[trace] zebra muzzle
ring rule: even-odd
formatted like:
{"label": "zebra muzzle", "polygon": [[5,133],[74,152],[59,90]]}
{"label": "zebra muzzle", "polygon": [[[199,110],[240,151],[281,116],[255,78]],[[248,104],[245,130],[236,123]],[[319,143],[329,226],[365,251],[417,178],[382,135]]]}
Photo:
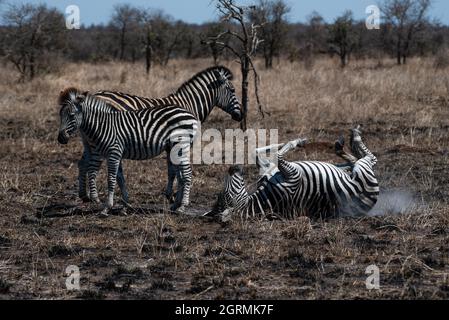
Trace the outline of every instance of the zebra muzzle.
{"label": "zebra muzzle", "polygon": [[236,121],[240,122],[243,119],[242,114],[240,110],[236,110],[238,111],[233,111],[231,114],[233,120]]}
{"label": "zebra muzzle", "polygon": [[59,143],[64,145],[68,143],[68,136],[65,131],[61,131],[60,133],[59,131],[58,137],[58,141]]}

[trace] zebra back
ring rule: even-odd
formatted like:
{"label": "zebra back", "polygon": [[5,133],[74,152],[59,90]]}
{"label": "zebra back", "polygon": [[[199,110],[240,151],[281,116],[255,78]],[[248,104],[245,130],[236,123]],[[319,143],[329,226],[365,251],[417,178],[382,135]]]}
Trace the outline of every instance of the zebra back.
{"label": "zebra back", "polygon": [[219,81],[220,75],[224,75],[230,82],[233,78],[233,74],[229,69],[223,66],[218,66],[209,68],[198,73],[180,86],[176,91],[165,97],[159,98],[148,98],[134,95],[117,91],[99,91],[94,94],[97,97],[103,99],[116,109],[123,112],[128,111],[140,110],[150,108],[177,105],[186,109],[192,113],[196,118],[202,122],[205,120],[215,106],[216,100],[214,89]]}

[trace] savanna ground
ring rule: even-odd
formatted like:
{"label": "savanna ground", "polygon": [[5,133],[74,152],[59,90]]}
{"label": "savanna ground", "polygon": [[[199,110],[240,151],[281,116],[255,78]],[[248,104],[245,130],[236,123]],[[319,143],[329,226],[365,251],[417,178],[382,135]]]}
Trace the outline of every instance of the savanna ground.
{"label": "savanna ground", "polygon": [[[97,217],[94,209],[67,210],[77,203],[77,165],[82,149],[78,137],[66,146],[57,145],[58,122],[57,94],[65,87],[74,86],[87,90],[114,89],[146,96],[164,96],[201,69],[209,66],[209,61],[174,61],[165,69],[156,67],[147,79],[141,65],[121,64],[69,64],[58,74],[47,75],[28,83],[17,83],[16,73],[2,65],[0,75],[0,209],[0,298],[63,299],[81,298],[206,299],[350,299],[354,298],[377,299],[447,299],[449,295],[449,262],[448,253],[449,215],[448,161],[449,139],[449,70],[436,70],[431,60],[413,60],[405,67],[394,66],[390,60],[354,62],[344,71],[338,68],[337,61],[318,60],[312,68],[286,62],[270,71],[260,69],[262,102],[271,115],[262,119],[255,110],[251,110],[249,125],[253,128],[277,128],[281,142],[300,136],[312,140],[305,149],[292,152],[291,158],[341,162],[333,153],[333,141],[358,123],[363,124],[364,140],[379,158],[377,171],[382,190],[381,205],[375,216],[318,221],[302,217],[292,221],[235,221],[225,224],[189,216],[177,216],[162,210],[168,205],[161,192],[166,182],[166,165],[163,157],[143,162],[125,162],[125,171],[134,209],[127,209],[128,216],[117,214],[105,219]],[[228,165],[195,165],[191,202],[192,209],[199,212],[209,209],[222,185]],[[217,108],[202,128],[237,128],[238,124]],[[81,291],[67,291],[65,287],[65,268],[70,265],[79,266],[81,274]],[[366,268],[373,263],[380,268],[380,290],[368,291],[365,286]],[[98,181],[103,200],[106,185],[104,166]],[[247,181],[254,181],[257,171],[250,167]],[[239,81],[238,65],[228,62],[236,75]]]}

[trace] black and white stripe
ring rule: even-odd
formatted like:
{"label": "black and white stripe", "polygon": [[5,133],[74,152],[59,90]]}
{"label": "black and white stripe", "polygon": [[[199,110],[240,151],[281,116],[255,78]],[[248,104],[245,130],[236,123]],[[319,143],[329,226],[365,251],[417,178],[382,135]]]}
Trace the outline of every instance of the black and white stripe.
{"label": "black and white stripe", "polygon": [[305,215],[324,218],[349,215],[353,216],[365,214],[376,204],[379,193],[379,186],[373,168],[377,162],[376,158],[362,142],[358,130],[354,129],[351,141],[352,152],[359,158],[355,163],[349,165],[349,171],[341,167],[329,163],[313,161],[301,161],[289,162],[284,159],[284,154],[298,146],[303,145],[306,141],[299,139],[286,144],[277,152],[277,170],[261,178],[258,182],[256,191],[250,194],[246,190],[241,167],[231,167],[225,184],[225,188],[213,210],[208,214],[215,214],[220,213],[223,217],[238,212],[243,218],[272,215],[290,218],[300,215]]}
{"label": "black and white stripe", "polygon": [[60,143],[65,144],[79,130],[89,145],[91,152],[91,159],[88,170],[89,184],[92,200],[99,201],[95,181],[102,159],[106,159],[108,168],[108,199],[104,213],[112,208],[114,191],[118,169],[122,159],[143,160],[152,158],[165,151],[170,154],[172,150],[176,151],[176,158],[171,154],[172,160],[178,167],[180,187],[177,194],[176,201],[172,209],[181,211],[188,205],[191,182],[191,171],[189,153],[190,147],[198,127],[198,121],[191,113],[182,108],[174,106],[159,107],[132,112],[120,112],[104,101],[92,95],[80,93],[77,89],[71,88],[60,94],[60,117],[61,121],[58,139]]}
{"label": "black and white stripe", "polygon": [[[140,110],[157,107],[177,105],[183,107],[194,115],[200,122],[204,122],[215,106],[230,114],[234,120],[241,121],[242,117],[241,107],[238,99],[235,93],[235,89],[231,82],[234,76],[228,68],[221,66],[206,69],[198,73],[179,87],[175,92],[164,98],[152,99],[114,91],[100,91],[94,94],[96,97],[106,101],[115,109],[122,112]],[[79,196],[86,201],[90,201],[86,186],[86,180],[87,168],[89,164],[90,153],[89,144],[83,139],[84,150],[82,159],[78,162],[79,170]],[[177,175],[176,168],[167,157],[168,171],[168,180],[165,193],[168,199],[172,197],[174,180]],[[118,172],[118,183],[122,193],[123,199],[127,204],[128,200],[128,193],[121,163]]]}

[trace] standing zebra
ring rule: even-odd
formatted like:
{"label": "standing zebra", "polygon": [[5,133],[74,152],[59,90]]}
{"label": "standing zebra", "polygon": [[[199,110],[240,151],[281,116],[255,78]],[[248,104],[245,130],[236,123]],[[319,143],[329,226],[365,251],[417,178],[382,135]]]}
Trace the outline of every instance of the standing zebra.
{"label": "standing zebra", "polygon": [[[289,151],[297,147],[304,146],[306,140],[300,139],[292,141],[282,146],[277,155],[277,170],[262,177],[258,182],[256,191],[250,195],[246,189],[241,167],[231,167],[225,185],[224,192],[220,194],[217,203],[211,212],[206,215],[219,213],[223,218],[228,218],[231,213],[240,213],[242,217],[250,217],[269,215],[278,215],[289,218],[299,215],[329,217],[366,214],[376,204],[379,191],[379,187],[373,168],[377,162],[376,158],[364,144],[361,139],[361,133],[358,128],[352,130],[351,139],[351,146],[352,152],[356,157],[343,151],[344,141],[341,137],[336,144],[336,153],[349,162],[347,166],[336,166],[329,163],[310,161],[287,162],[283,156]],[[258,159],[258,165],[265,167],[272,165],[267,159]],[[279,145],[262,149],[277,149]]]}
{"label": "standing zebra", "polygon": [[87,93],[83,94],[73,87],[62,92],[59,97],[60,111],[60,124],[58,140],[61,144],[67,144],[70,138],[80,131],[84,138],[89,143],[91,160],[88,171],[89,185],[93,197],[98,198],[95,181],[102,158],[107,158],[108,174],[108,199],[101,215],[106,215],[113,205],[113,199],[117,173],[120,163],[122,159],[144,160],[152,158],[166,151],[179,166],[178,178],[180,186],[172,210],[182,212],[189,203],[189,198],[192,176],[190,164],[189,150],[198,127],[198,121],[191,113],[182,108],[174,106],[159,107],[131,112],[120,112],[105,101]]}
{"label": "standing zebra", "polygon": [[[194,115],[199,122],[204,122],[215,106],[217,106],[224,111],[232,116],[233,121],[242,121],[242,114],[239,101],[235,93],[235,89],[231,82],[233,78],[233,74],[228,68],[221,66],[209,68],[200,72],[184,83],[173,93],[166,97],[157,99],[145,98],[119,92],[107,91],[100,91],[94,94],[98,98],[105,100],[118,111],[128,111],[139,110],[161,106],[170,106],[177,105],[183,107]],[[95,194],[88,195],[86,188],[86,176],[91,152],[90,147],[86,140],[83,138],[84,151],[81,159],[78,164],[79,170],[79,197],[85,201],[93,201],[98,202],[98,198],[95,198]],[[167,157],[168,173],[168,180],[165,194],[168,199],[172,199],[174,181],[178,170],[176,166],[170,161],[170,157]],[[124,202],[128,203],[129,199],[124,176],[121,163],[118,170],[117,180]]]}

